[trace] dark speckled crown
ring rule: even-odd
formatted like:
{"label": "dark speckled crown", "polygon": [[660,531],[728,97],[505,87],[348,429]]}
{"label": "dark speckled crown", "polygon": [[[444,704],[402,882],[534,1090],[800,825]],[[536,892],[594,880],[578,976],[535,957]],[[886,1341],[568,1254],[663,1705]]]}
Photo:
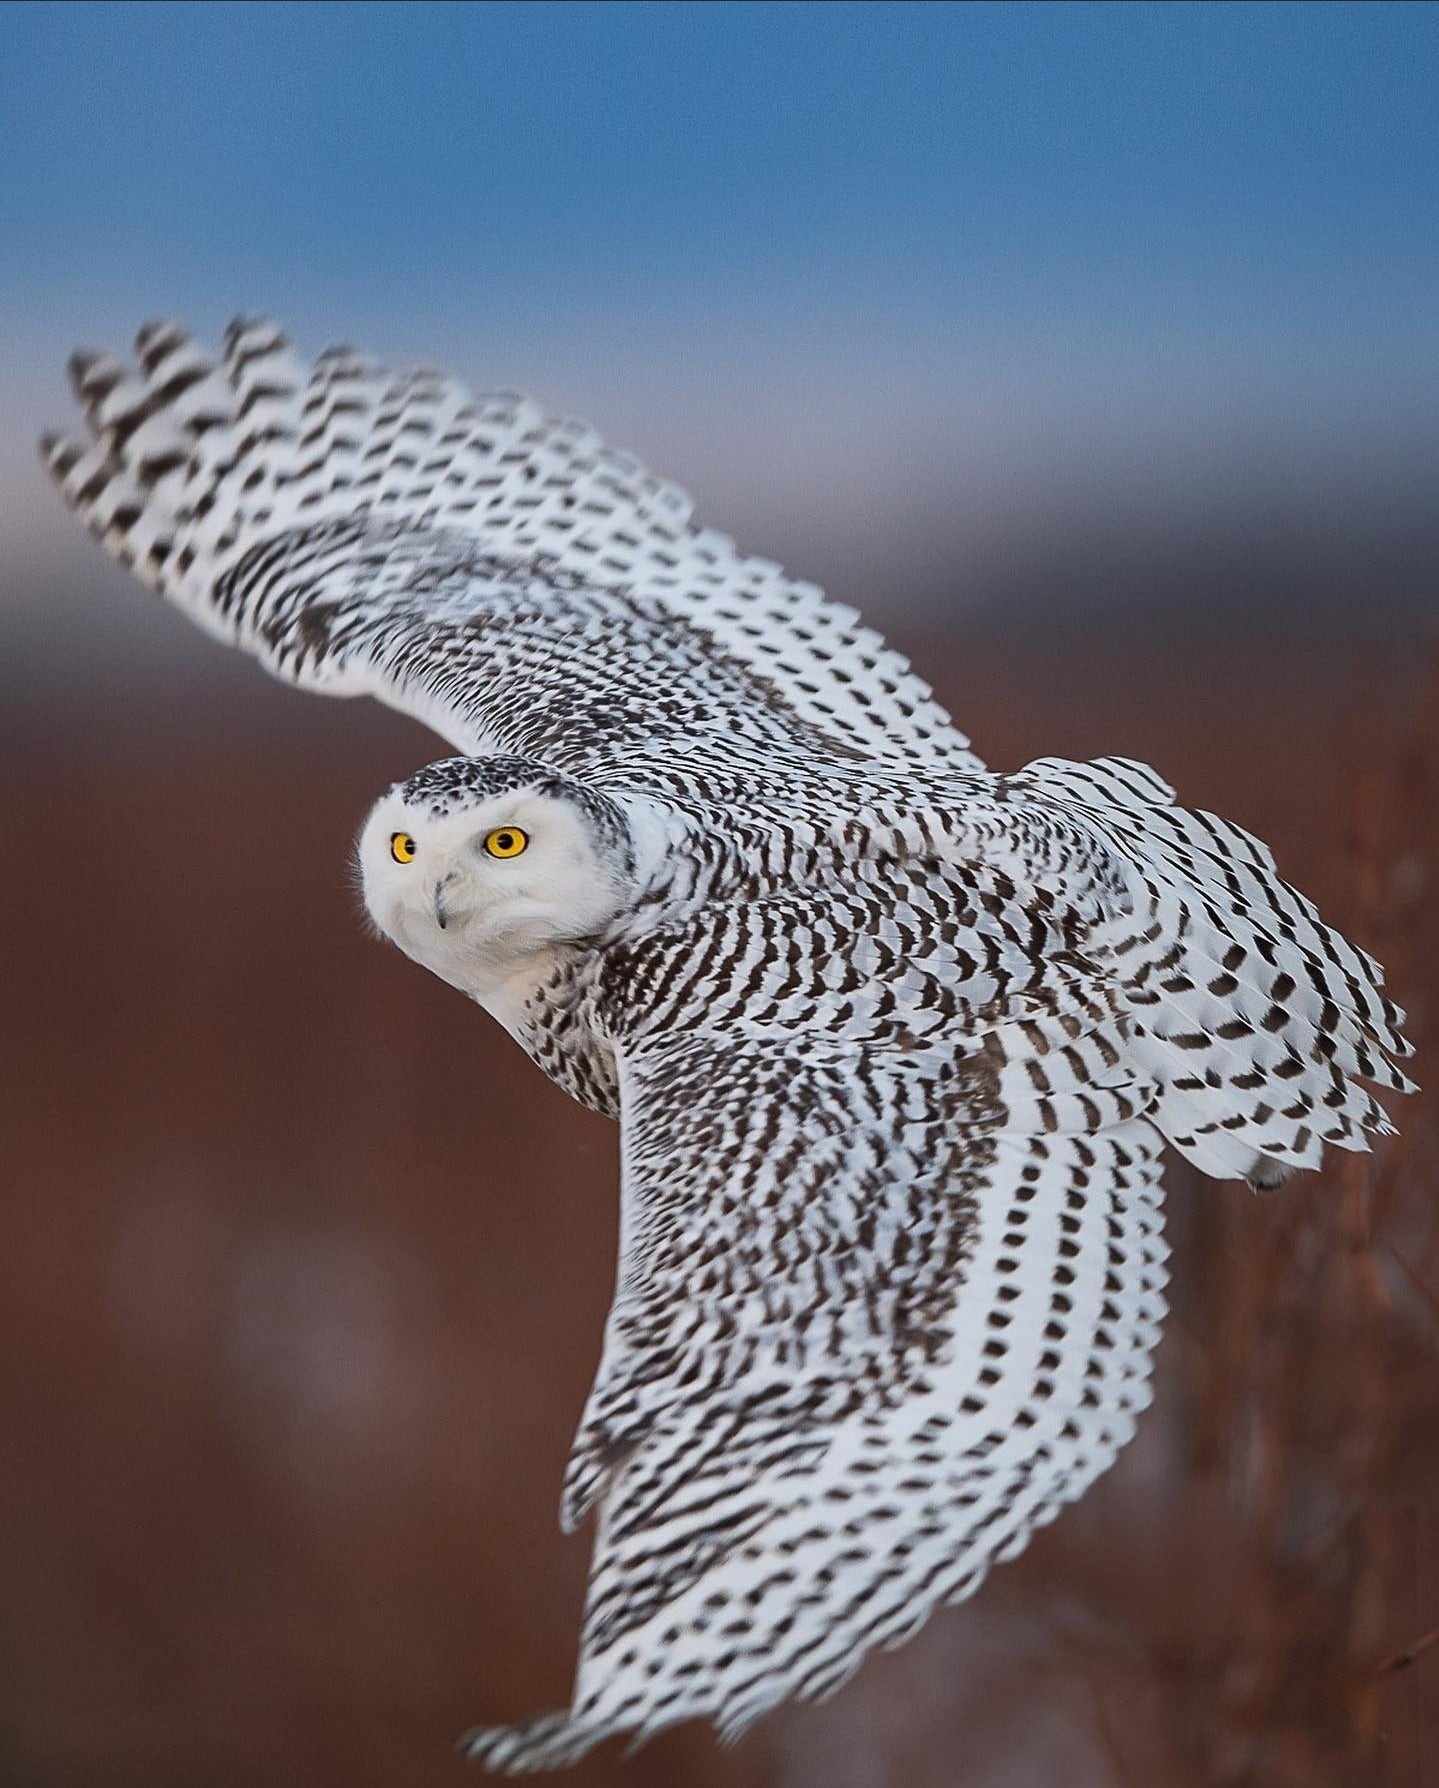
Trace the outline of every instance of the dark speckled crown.
{"label": "dark speckled crown", "polygon": [[510,792],[525,790],[566,802],[579,809],[598,840],[621,858],[626,869],[633,867],[633,848],[628,824],[622,810],[611,799],[547,765],[528,758],[510,755],[479,758],[458,756],[431,763],[397,785],[395,790],[408,805],[423,807],[434,820]]}

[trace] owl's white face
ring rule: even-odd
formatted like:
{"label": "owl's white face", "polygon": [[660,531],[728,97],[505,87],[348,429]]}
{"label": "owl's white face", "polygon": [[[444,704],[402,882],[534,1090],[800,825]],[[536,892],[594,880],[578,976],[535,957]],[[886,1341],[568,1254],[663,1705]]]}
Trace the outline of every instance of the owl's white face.
{"label": "owl's white face", "polygon": [[453,985],[486,1003],[517,975],[543,969],[543,960],[559,945],[594,937],[621,908],[627,892],[623,857],[578,804],[556,794],[523,787],[437,803],[403,783],[379,800],[362,829],[357,851],[366,906],[375,926],[406,954]]}

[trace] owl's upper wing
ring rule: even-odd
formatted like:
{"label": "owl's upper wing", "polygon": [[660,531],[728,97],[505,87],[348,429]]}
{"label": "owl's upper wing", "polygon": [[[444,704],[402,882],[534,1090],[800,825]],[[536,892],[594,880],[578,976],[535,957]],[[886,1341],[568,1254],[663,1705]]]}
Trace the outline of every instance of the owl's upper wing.
{"label": "owl's upper wing", "polygon": [[572,1456],[564,1513],[569,1525],[595,1505],[598,1527],[575,1700],[569,1712],[471,1735],[470,1752],[499,1770],[559,1767],[615,1731],[644,1735],[678,1719],[707,1715],[732,1734],[787,1695],[815,1696],[841,1683],[869,1649],[903,1639],[940,1603],[961,1598],[1108,1464],[1147,1398],[1148,1361],[1163,1307],[1157,1135],[1143,1115],[1154,1092],[1124,1060],[1110,993],[1072,958],[1016,970],[1028,935],[1009,941],[959,906],[962,923],[916,936],[906,915],[861,935],[853,911],[801,915],[792,896],[724,913],[708,941],[709,960],[734,958],[711,1022],[684,1030],[685,980],[706,972],[692,934],[636,958],[629,997],[660,1020],[621,1044],[623,1176],[620,1272],[601,1367]]}
{"label": "owl's upper wing", "polygon": [[427,722],[463,752],[519,752],[575,769],[706,755],[730,765],[749,746],[767,753],[854,756],[963,772],[980,766],[922,681],[854,613],[691,520],[691,500],[575,421],[556,420],[513,392],[472,395],[445,374],[425,369],[394,375],[343,348],[301,365],[272,324],[238,320],[217,365],[173,323],[148,325],[137,338],[134,367],[105,356],[76,355],[71,377],[90,426],[89,440],[47,436],[42,454],[66,498],[110,552],[211,632],[256,654],[275,674],[332,694],[370,694]]}

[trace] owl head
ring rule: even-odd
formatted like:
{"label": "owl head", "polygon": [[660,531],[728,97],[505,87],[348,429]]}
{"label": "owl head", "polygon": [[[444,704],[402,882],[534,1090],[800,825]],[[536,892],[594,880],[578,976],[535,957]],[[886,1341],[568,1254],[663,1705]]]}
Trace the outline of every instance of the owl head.
{"label": "owl head", "polygon": [[374,806],[358,839],[357,853],[365,903],[375,927],[409,956],[461,989],[483,999],[487,989],[559,945],[593,940],[624,907],[634,891],[636,863],[629,819],[617,802],[542,764],[518,757],[456,758],[430,765],[390,789]]}

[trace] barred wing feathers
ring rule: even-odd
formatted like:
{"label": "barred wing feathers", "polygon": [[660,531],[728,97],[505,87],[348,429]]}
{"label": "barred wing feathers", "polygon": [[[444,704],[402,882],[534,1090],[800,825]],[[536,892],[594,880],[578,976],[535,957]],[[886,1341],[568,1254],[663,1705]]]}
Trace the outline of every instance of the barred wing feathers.
{"label": "barred wing feathers", "polygon": [[275,674],[337,695],[371,694],[428,722],[463,752],[522,752],[574,769],[709,748],[729,762],[747,746],[815,757],[863,757],[937,770],[973,770],[979,763],[919,678],[854,613],[692,520],[691,500],[578,422],[554,419],[514,392],[472,395],[456,381],[429,368],[393,375],[349,348],[330,349],[305,366],[270,322],[237,320],[216,364],[174,323],[151,324],[139,333],[134,366],[104,355],[76,355],[71,374],[91,437],[46,439],[43,457],[66,498],[111,553],[211,632],[256,654]]}
{"label": "barred wing feathers", "polygon": [[[600,1369],[565,1485],[567,1525],[594,1507],[599,1520],[574,1705],[568,1712],[470,1736],[471,1754],[504,1771],[559,1767],[615,1731],[643,1735],[702,1714],[733,1735],[786,1695],[819,1696],[840,1685],[870,1649],[905,1639],[938,1604],[962,1598],[1109,1464],[1145,1403],[1164,1280],[1158,1182],[1160,1139],[1144,1117],[1155,1088],[1125,1060],[1113,994],[1074,962],[1057,962],[1044,980],[984,907],[988,877],[934,869],[878,917],[862,890],[810,909],[822,948],[790,953],[796,896],[734,910],[638,948],[626,971],[625,1010],[651,1011],[620,1040],[624,1166],[620,1274]],[[666,1009],[666,992],[700,943],[752,990],[745,1013]],[[820,1036],[799,1015],[817,1002],[831,1019]]]}

